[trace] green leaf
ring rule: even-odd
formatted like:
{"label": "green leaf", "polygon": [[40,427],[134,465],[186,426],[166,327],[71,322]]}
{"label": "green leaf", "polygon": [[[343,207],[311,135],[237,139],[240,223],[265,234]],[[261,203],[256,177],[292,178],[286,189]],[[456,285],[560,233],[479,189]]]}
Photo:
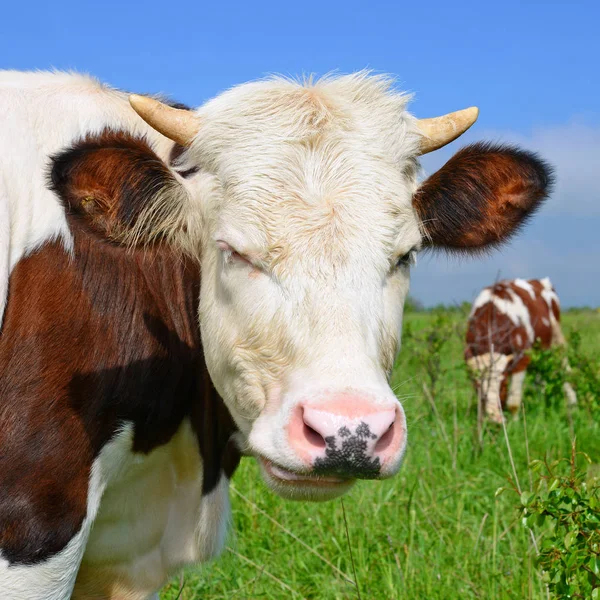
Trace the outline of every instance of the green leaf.
{"label": "green leaf", "polygon": [[531,492],[525,491],[521,493],[521,503],[523,506],[527,506],[534,495]]}
{"label": "green leaf", "polygon": [[573,542],[577,538],[578,532],[577,530],[572,530],[567,533],[564,539],[564,544],[567,550],[570,548]]}

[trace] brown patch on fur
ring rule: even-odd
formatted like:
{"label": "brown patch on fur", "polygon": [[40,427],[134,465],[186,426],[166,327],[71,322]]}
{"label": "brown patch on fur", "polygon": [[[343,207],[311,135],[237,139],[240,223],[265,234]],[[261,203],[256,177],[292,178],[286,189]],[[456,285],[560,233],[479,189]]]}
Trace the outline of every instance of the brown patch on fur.
{"label": "brown patch on fur", "polygon": [[489,288],[494,295],[499,298],[504,300],[511,301],[512,299],[507,287],[505,284],[500,282],[501,283],[497,283]]}
{"label": "brown patch on fur", "polygon": [[478,308],[469,320],[466,339],[467,345],[465,352],[465,359],[493,352],[497,354],[511,355],[517,350],[513,346],[513,338],[512,334],[514,325],[510,318],[499,310],[491,301]]}
{"label": "brown patch on fur", "polygon": [[537,280],[529,280],[528,282],[532,287],[536,296],[541,296],[542,291],[545,289],[541,281]]}
{"label": "brown patch on fur", "polygon": [[[164,177],[164,166],[154,165],[151,151],[126,138],[120,150],[114,151],[115,138],[110,135],[108,149],[97,148],[99,141],[84,144],[97,146],[93,154],[71,151],[57,158],[61,174],[55,185],[74,210],[68,221],[74,238],[74,256],[70,256],[59,243],[50,243],[18,263],[11,275],[8,301],[0,341],[0,550],[9,564],[35,564],[61,551],[78,531],[86,514],[89,475],[92,462],[125,421],[134,424],[133,452],[147,453],[168,442],[179,429],[184,419],[189,419],[198,437],[204,472],[203,494],[214,489],[223,471],[230,476],[240,457],[229,441],[236,427],[212,385],[203,358],[198,321],[199,274],[197,265],[159,242],[150,248],[129,250],[104,240],[116,228],[115,221],[135,219],[135,210],[146,202],[145,193]],[[81,202],[91,193],[95,206],[87,210]]]}
{"label": "brown patch on fur", "polygon": [[[513,355],[513,359],[506,366],[500,389],[500,395],[503,407],[507,397],[509,376],[526,370],[531,360],[527,352],[533,346],[524,324],[517,325],[491,301],[478,308],[469,319],[466,338],[465,360],[491,352],[492,348],[498,354]],[[540,343],[543,348],[548,348],[555,342],[551,325],[552,317],[549,306],[541,294],[545,288],[539,280],[528,280],[534,291],[534,297],[526,290],[511,281],[499,282],[489,288],[495,296],[507,301],[513,301],[510,292],[518,296],[527,309],[534,336]],[[557,313],[554,317],[558,323],[561,314]],[[558,307],[554,301],[552,311]]]}
{"label": "brown patch on fur", "polygon": [[502,379],[500,386],[499,394],[502,408],[505,409],[506,407],[506,403],[508,395],[508,378],[506,374],[505,374]]}
{"label": "brown patch on fur", "polygon": [[427,179],[416,192],[413,203],[423,225],[429,245],[450,250],[473,250],[498,245],[511,237],[532,215],[549,193],[553,180],[551,168],[534,154],[510,147],[479,143],[465,147],[450,159],[442,168]]}
{"label": "brown patch on fur", "polygon": [[198,282],[197,268],[166,250],[129,252],[77,231],[73,262],[58,243],[50,245],[18,263],[11,278],[9,299],[0,342],[0,361],[2,365],[0,425],[0,497],[0,549],[10,563],[32,564],[61,550],[79,529],[86,512],[88,481],[92,462],[123,422],[133,422],[135,433],[132,451],[146,453],[169,441],[185,418],[190,418],[198,435],[205,471],[204,490],[207,494],[216,484],[226,461],[229,475],[236,461],[227,445],[235,425],[213,388],[204,365],[197,322]]}
{"label": "brown patch on fur", "polygon": [[526,354],[522,354],[511,362],[507,367],[507,372],[511,375],[521,372],[526,370],[531,360],[531,358]]}

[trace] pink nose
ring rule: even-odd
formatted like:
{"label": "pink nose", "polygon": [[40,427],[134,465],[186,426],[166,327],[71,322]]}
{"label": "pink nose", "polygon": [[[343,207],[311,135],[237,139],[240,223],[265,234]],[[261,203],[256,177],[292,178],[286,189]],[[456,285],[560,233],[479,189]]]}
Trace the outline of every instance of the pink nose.
{"label": "pink nose", "polygon": [[301,404],[293,414],[289,427],[289,440],[292,447],[307,466],[317,473],[342,475],[347,477],[370,478],[377,477],[384,466],[395,461],[403,446],[405,434],[404,419],[399,407],[393,404],[388,407],[375,406],[371,401],[352,395],[344,394],[318,404],[309,403]]}

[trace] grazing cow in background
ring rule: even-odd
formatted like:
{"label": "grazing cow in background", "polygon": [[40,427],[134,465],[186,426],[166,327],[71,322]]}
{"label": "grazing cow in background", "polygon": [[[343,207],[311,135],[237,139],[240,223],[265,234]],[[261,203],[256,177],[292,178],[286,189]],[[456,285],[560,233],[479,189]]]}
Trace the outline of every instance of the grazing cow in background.
{"label": "grazing cow in background", "polygon": [[[486,413],[494,422],[502,422],[502,407],[514,414],[518,413],[522,400],[523,386],[527,367],[531,359],[527,353],[537,339],[543,348],[566,344],[560,325],[560,302],[549,278],[538,280],[528,280],[520,279],[501,281],[482,290],[474,302],[469,319],[466,340],[465,358],[475,375],[475,383]],[[570,403],[576,403],[575,393],[569,384],[565,384],[565,392]]]}
{"label": "grazing cow in background", "polygon": [[400,341],[403,308],[414,254],[424,247],[475,252],[508,239],[548,195],[550,171],[536,156],[511,147],[476,144],[464,148],[421,185],[417,180],[419,155],[449,143],[475,122],[476,108],[420,122],[406,111],[408,97],[393,90],[389,80],[360,73],[303,84],[277,78],[236,87],[195,111],[169,106],[149,97],[126,95],[78,74],[0,72],[0,307],[4,317],[0,341],[0,596],[3,600],[142,599],[151,597],[176,568],[217,555],[222,546],[228,518],[228,484],[240,451],[258,458],[267,485],[287,498],[323,500],[345,493],[356,478],[388,478],[398,470],[407,444],[404,411],[387,383]]}

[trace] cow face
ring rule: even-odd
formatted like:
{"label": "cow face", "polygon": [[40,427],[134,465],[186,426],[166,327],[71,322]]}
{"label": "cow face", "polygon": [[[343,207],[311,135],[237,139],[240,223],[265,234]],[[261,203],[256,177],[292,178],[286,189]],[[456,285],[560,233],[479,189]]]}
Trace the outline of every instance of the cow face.
{"label": "cow face", "polygon": [[[440,145],[429,121],[425,129],[406,110],[406,97],[391,90],[388,80],[358,75],[303,85],[279,79],[237,87],[190,114],[156,105],[142,115],[151,124],[187,147],[174,166],[183,178],[171,172],[144,188],[151,195],[135,202],[128,196],[127,222],[113,227],[116,237],[136,242],[164,237],[198,258],[201,264],[200,324],[206,360],[213,383],[225,401],[240,430],[243,448],[258,458],[268,485],[287,498],[327,499],[345,492],[356,478],[387,478],[397,472],[406,447],[406,423],[403,409],[387,383],[399,345],[403,305],[409,286],[410,266],[419,250],[430,247],[458,250],[478,249],[504,241],[545,197],[549,176],[543,164],[531,155],[510,148],[475,145],[464,150],[419,187],[417,155]],[[142,179],[139,164],[126,172]],[[454,121],[446,138],[457,137]]]}
{"label": "cow face", "polygon": [[[266,87],[250,86],[220,98],[203,108],[203,128],[184,159],[214,176],[214,193],[207,203],[202,248],[202,275],[200,321],[206,359],[214,384],[225,399],[245,439],[247,450],[259,458],[267,483],[287,497],[327,498],[347,490],[353,479],[388,477],[397,471],[407,442],[404,412],[387,382],[399,346],[403,302],[408,291],[410,265],[422,243],[419,222],[411,200],[416,188],[416,155],[420,138],[411,117],[404,111],[405,98],[396,96],[384,121],[393,122],[403,143],[385,133],[382,121],[372,117],[366,105],[342,113],[328,93],[277,82]],[[236,132],[224,127],[236,123]]]}

